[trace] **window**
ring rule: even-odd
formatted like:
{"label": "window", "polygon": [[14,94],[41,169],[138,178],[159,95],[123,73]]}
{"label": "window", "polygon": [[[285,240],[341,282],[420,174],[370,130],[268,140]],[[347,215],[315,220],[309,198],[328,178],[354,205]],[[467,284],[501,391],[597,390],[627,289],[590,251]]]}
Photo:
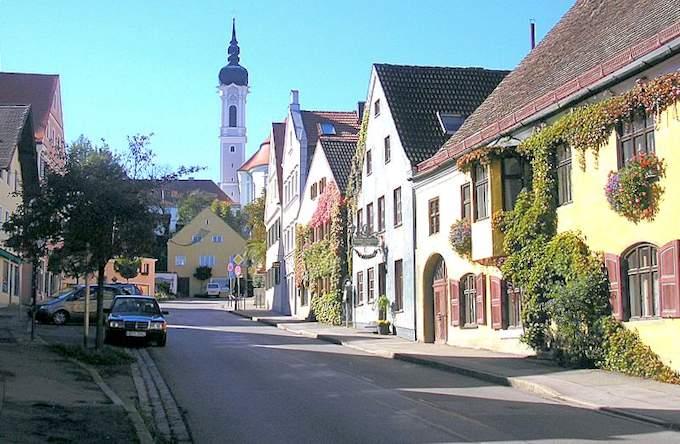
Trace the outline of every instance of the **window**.
{"label": "window", "polygon": [[360,208],[357,212],[357,230],[359,231],[363,230],[364,223],[363,216],[363,210],[361,209]]}
{"label": "window", "polygon": [[317,196],[317,183],[314,183],[311,185],[310,194],[311,199],[315,199]]}
{"label": "window", "polygon": [[393,211],[394,225],[395,227],[402,224],[402,213],[401,192],[401,188],[399,187],[393,191]]}
{"label": "window", "polygon": [[394,289],[395,299],[394,303],[396,312],[403,310],[403,263],[401,259],[394,262]]}
{"label": "window", "polygon": [[367,205],[366,210],[366,217],[367,233],[371,234],[374,232],[373,217],[373,203],[371,203]]}
{"label": "window", "polygon": [[378,199],[377,208],[378,213],[377,217],[378,231],[380,232],[385,230],[385,201],[384,196],[382,196]]}
{"label": "window", "polygon": [[486,167],[486,166],[477,163],[474,168],[475,194],[475,220],[480,220],[488,217],[488,173]]}
{"label": "window", "polygon": [[223,236],[221,235],[213,235],[212,238],[212,242],[215,243],[222,243],[223,241]]}
{"label": "window", "polygon": [[438,233],[440,229],[439,201],[438,196],[437,198],[431,199],[428,203],[429,234],[432,235]]}
{"label": "window", "polygon": [[185,266],[186,262],[186,256],[182,256],[184,255],[180,256],[175,256],[175,266]]}
{"label": "window", "polygon": [[619,166],[623,166],[630,160],[636,156],[643,153],[651,153],[655,152],[655,143],[654,134],[655,124],[653,115],[648,115],[644,112],[636,112],[630,121],[621,123],[618,128]]}
{"label": "window", "polygon": [[471,184],[467,183],[461,186],[461,218],[469,220],[471,219],[471,200],[470,185]]}
{"label": "window", "polygon": [[371,174],[372,172],[372,155],[371,150],[367,150],[366,153],[366,174],[367,176]]}
{"label": "window", "polygon": [[196,234],[192,236],[192,243],[198,243],[202,241],[202,236],[200,234]]}
{"label": "window", "polygon": [[524,174],[525,166],[523,160],[518,157],[506,157],[501,160],[502,170],[503,194],[503,209],[507,211],[512,210],[519,194],[525,185],[524,179],[525,175]]}
{"label": "window", "polygon": [[368,269],[367,274],[367,302],[370,303],[373,301],[374,297],[374,292],[375,288],[374,287],[375,283],[374,268],[372,267]]}
{"label": "window", "polygon": [[441,127],[445,134],[450,135],[454,134],[457,130],[461,127],[465,120],[464,116],[458,114],[444,113],[438,113],[438,115]]}
{"label": "window", "polygon": [[333,124],[328,122],[324,122],[320,124],[321,134],[324,135],[334,135],[336,134],[336,130]]}
{"label": "window", "polygon": [[475,276],[472,274],[466,274],[461,281],[462,297],[462,317],[461,322],[463,326],[471,326],[476,325],[476,299]]}
{"label": "window", "polygon": [[364,273],[362,272],[358,272],[357,275],[357,289],[356,304],[359,305],[363,304],[364,290],[364,283],[363,279],[364,277]]}
{"label": "window", "polygon": [[379,116],[380,112],[380,99],[377,99],[374,103],[374,117],[375,117]]}
{"label": "window", "polygon": [[236,127],[237,125],[237,107],[234,105],[230,105],[229,108],[229,121],[228,123],[229,127]]}
{"label": "window", "polygon": [[390,137],[389,135],[384,138],[384,161],[385,163],[389,163],[391,159],[391,150],[390,141]]}
{"label": "window", "polygon": [[656,247],[650,244],[643,244],[636,247],[624,257],[623,265],[624,271],[623,276],[626,281],[625,289],[628,298],[630,313],[630,317],[643,317],[658,316],[660,312],[659,287],[659,277],[657,259],[657,251]]}
{"label": "window", "polygon": [[326,179],[324,176],[319,182],[318,189],[320,194],[324,192],[326,185]]}
{"label": "window", "polygon": [[231,153],[235,152],[235,146],[231,146],[230,148],[230,152],[233,152]]}
{"label": "window", "polygon": [[563,205],[572,202],[571,177],[571,169],[572,165],[571,158],[571,149],[566,145],[561,145],[557,147],[556,157],[557,165],[558,205]]}
{"label": "window", "polygon": [[521,327],[522,325],[521,319],[522,303],[522,293],[520,289],[509,283],[506,283],[507,317],[508,323],[507,321],[508,327]]}
{"label": "window", "polygon": [[199,259],[199,266],[206,266],[211,267],[215,265],[215,257],[213,256],[200,256]]}
{"label": "window", "polygon": [[144,275],[148,275],[149,273],[150,268],[148,263],[143,263],[141,269],[141,274]]}

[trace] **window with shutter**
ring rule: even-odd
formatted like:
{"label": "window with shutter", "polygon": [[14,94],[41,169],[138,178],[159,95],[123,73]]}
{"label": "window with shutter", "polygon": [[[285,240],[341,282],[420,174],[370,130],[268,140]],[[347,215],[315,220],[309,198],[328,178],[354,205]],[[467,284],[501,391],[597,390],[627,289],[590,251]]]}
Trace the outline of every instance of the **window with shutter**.
{"label": "window with shutter", "polygon": [[612,307],[612,315],[618,320],[623,320],[623,294],[621,286],[621,270],[620,257],[614,254],[606,253],[604,259],[609,281],[610,303]]}
{"label": "window with shutter", "polygon": [[476,283],[475,282],[476,292],[476,324],[481,325],[486,324],[486,311],[485,307],[486,293],[486,277],[484,274],[480,274],[475,277]]}
{"label": "window with shutter", "polygon": [[451,310],[450,317],[450,322],[452,326],[460,326],[460,298],[459,281],[451,279],[449,283],[450,309]]}
{"label": "window with shutter", "polygon": [[661,297],[661,317],[667,317],[676,318],[680,317],[680,240],[674,240],[664,245],[658,250],[659,266],[659,281]]}
{"label": "window with shutter", "polygon": [[491,322],[493,330],[499,330],[505,328],[504,316],[503,315],[504,310],[503,303],[503,281],[499,278],[494,276],[490,276],[490,291],[491,313]]}

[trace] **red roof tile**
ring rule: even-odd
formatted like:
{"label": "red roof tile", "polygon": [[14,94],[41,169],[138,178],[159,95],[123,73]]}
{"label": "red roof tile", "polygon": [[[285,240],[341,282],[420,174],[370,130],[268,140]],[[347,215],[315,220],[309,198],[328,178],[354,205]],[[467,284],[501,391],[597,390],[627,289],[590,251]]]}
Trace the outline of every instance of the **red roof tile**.
{"label": "red roof tile", "polygon": [[261,166],[267,166],[268,164],[270,148],[270,138],[268,137],[260,146],[260,147],[239,169],[239,171],[248,171],[256,167]]}
{"label": "red roof tile", "polygon": [[15,105],[20,104],[31,105],[31,111],[35,136],[37,141],[42,141],[47,124],[50,110],[53,104],[53,100],[59,81],[59,75],[44,74],[12,73],[1,72],[0,75],[0,104],[11,104]]}

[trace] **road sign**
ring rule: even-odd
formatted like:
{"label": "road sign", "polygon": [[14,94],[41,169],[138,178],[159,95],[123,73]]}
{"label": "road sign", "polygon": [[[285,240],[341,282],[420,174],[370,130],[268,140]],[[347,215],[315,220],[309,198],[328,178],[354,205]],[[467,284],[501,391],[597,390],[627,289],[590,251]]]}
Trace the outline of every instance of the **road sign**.
{"label": "road sign", "polygon": [[234,268],[234,272],[239,278],[241,275],[241,267],[240,265],[236,265]]}
{"label": "road sign", "polygon": [[229,272],[233,272],[234,270],[234,264],[231,262],[230,262],[227,267],[227,269]]}
{"label": "road sign", "polygon": [[243,261],[243,257],[240,255],[238,254],[233,257],[233,263],[237,265],[240,265]]}

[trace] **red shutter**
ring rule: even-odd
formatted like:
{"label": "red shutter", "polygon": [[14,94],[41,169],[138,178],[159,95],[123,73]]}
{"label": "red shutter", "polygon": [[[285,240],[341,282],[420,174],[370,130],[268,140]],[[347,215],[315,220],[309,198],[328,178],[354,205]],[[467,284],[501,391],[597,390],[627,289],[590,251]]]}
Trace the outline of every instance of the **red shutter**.
{"label": "red shutter", "polygon": [[661,247],[658,251],[659,280],[661,313],[661,317],[667,317],[676,318],[680,317],[680,240],[674,240]]}
{"label": "red shutter", "polygon": [[490,287],[491,317],[492,329],[499,330],[503,328],[503,281],[499,278],[494,276],[490,276]]}
{"label": "red shutter", "polygon": [[604,257],[605,265],[607,271],[609,282],[610,303],[612,308],[612,315],[618,320],[623,320],[624,315],[623,304],[623,296],[621,270],[620,257],[616,255],[608,253],[605,253]]}
{"label": "red shutter", "polygon": [[449,284],[450,292],[449,291],[451,310],[450,321],[452,326],[460,326],[460,302],[459,281],[451,279]]}
{"label": "red shutter", "polygon": [[485,308],[486,294],[486,277],[484,274],[480,274],[475,277],[476,303],[476,322],[478,325],[482,325],[486,324],[486,312]]}

